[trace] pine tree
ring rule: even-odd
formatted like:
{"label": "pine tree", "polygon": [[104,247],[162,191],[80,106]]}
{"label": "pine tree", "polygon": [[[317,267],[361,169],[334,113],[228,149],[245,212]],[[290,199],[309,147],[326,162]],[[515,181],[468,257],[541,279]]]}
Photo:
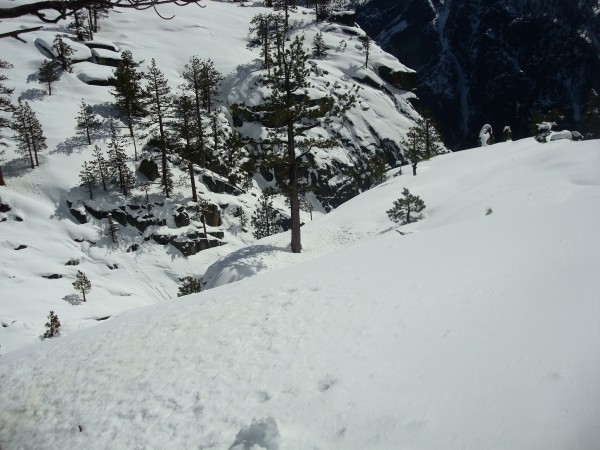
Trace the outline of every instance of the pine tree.
{"label": "pine tree", "polygon": [[312,0],[314,1],[316,16],[316,21],[319,22],[326,20],[329,14],[331,7],[331,0]]}
{"label": "pine tree", "polygon": [[14,113],[14,121],[12,126],[16,133],[15,137],[18,143],[18,150],[23,154],[29,155],[32,169],[39,165],[38,153],[47,148],[46,141],[41,125],[35,113],[30,107],[28,102],[20,103]]}
{"label": "pine tree", "polygon": [[90,132],[99,129],[101,125],[101,121],[96,116],[93,112],[91,105],[87,105],[83,99],[82,100],[79,113],[77,117],[77,128],[82,135],[83,133],[87,137],[88,145],[91,145],[91,139]]}
{"label": "pine tree", "polygon": [[193,163],[196,159],[196,152],[197,148],[195,144],[196,130],[197,125],[196,120],[197,116],[194,112],[194,104],[192,98],[184,94],[177,98],[174,103],[176,120],[173,126],[174,130],[185,143],[183,149],[180,153],[182,157],[188,161],[188,171],[190,179],[192,194],[192,200],[196,203],[198,199],[197,196]]}
{"label": "pine tree", "polygon": [[365,56],[365,68],[368,68],[370,53],[372,45],[372,41],[369,36],[365,36],[365,38],[363,41],[363,49]]}
{"label": "pine tree", "polygon": [[238,218],[240,223],[240,227],[241,227],[243,231],[247,225],[248,221],[248,218],[244,210],[241,206],[238,206],[234,213],[234,216]]}
{"label": "pine tree", "polygon": [[[4,153],[3,147],[6,147],[5,137],[3,134],[3,130],[11,127],[10,121],[4,117],[2,113],[14,112],[14,107],[11,102],[10,97],[14,89],[6,87],[4,83],[8,78],[7,76],[0,72],[0,186],[4,186],[5,182],[2,170],[2,156]],[[5,70],[14,67],[9,63],[0,59],[0,70]]]}
{"label": "pine tree", "polygon": [[255,42],[261,49],[260,55],[263,63],[263,67],[267,72],[269,76],[273,62],[272,57],[272,48],[277,36],[283,35],[284,31],[284,17],[280,14],[258,14],[253,17],[250,23],[249,36],[251,40],[249,46],[254,46]]}
{"label": "pine tree", "polygon": [[321,31],[315,35],[313,40],[312,47],[313,52],[312,53],[314,57],[318,59],[324,59],[327,55],[327,47],[323,39]]}
{"label": "pine tree", "polygon": [[289,27],[289,13],[296,10],[296,0],[273,0],[273,6],[274,10],[279,11],[283,11],[284,23],[284,33],[287,34]]}
{"label": "pine tree", "polygon": [[67,26],[70,28],[75,30],[77,41],[92,40],[93,38],[93,33],[87,26],[87,14],[85,10],[78,10],[73,12],[72,16],[74,20]]}
{"label": "pine tree", "polygon": [[271,76],[266,78],[265,86],[272,92],[259,107],[248,108],[244,106],[234,105],[233,110],[242,110],[244,114],[254,114],[259,108],[263,120],[268,120],[270,124],[268,145],[277,159],[269,162],[287,167],[291,223],[291,244],[292,252],[297,253],[301,252],[299,189],[298,181],[302,159],[314,148],[328,148],[335,144],[330,140],[305,137],[307,131],[330,122],[333,117],[343,117],[345,112],[354,102],[353,94],[343,97],[324,96],[317,105],[311,103],[306,92],[311,86],[309,78],[308,56],[303,48],[303,38],[297,37],[287,48],[285,40],[282,36],[277,38],[274,58],[275,62]]}
{"label": "pine tree", "polygon": [[201,76],[200,81],[200,88],[202,93],[203,105],[209,114],[211,113],[212,99],[214,96],[218,96],[220,91],[219,88],[223,78],[222,74],[215,68],[214,63],[211,59],[201,61],[201,68],[200,72]]}
{"label": "pine tree", "polygon": [[73,49],[65,42],[63,40],[61,36],[57,35],[53,42],[53,48],[56,56],[55,57],[57,62],[64,71],[68,72],[72,72],[72,60],[71,58],[74,53]]}
{"label": "pine tree", "polygon": [[76,278],[74,282],[72,283],[75,290],[81,292],[84,302],[86,302],[86,296],[91,290],[92,285],[90,281],[85,274],[81,271],[77,271]]}
{"label": "pine tree", "polygon": [[107,191],[108,165],[106,160],[101,149],[98,145],[95,145],[93,153],[93,163],[95,171],[96,178],[100,179],[102,183],[104,191]]}
{"label": "pine tree", "polygon": [[420,137],[419,133],[416,127],[412,126],[408,131],[405,138],[402,140],[402,144],[405,148],[405,156],[408,160],[412,166],[413,176],[417,175],[417,164],[423,160],[424,153],[421,146]]}
{"label": "pine tree", "polygon": [[171,107],[170,88],[164,75],[157,67],[155,59],[152,59],[148,72],[146,75],[147,84],[145,90],[148,100],[148,108],[154,122],[159,124],[160,139],[161,143],[162,167],[162,184],[164,188],[165,197],[169,198],[171,193],[170,191],[169,174],[167,158],[167,138],[164,123],[164,118]]}
{"label": "pine tree", "polygon": [[141,85],[141,81],[145,76],[136,69],[140,65],[134,61],[131,51],[127,50],[121,54],[121,61],[115,70],[114,83],[114,90],[110,93],[115,97],[116,105],[120,112],[126,116],[129,132],[134,145],[134,160],[137,161],[137,149],[133,127],[133,122],[134,118],[144,115],[144,95]]}
{"label": "pine tree", "polygon": [[80,179],[82,184],[87,186],[89,191],[90,199],[93,199],[93,189],[96,182],[96,169],[95,164],[85,161],[82,168],[80,172]]}
{"label": "pine tree", "polygon": [[179,297],[195,293],[201,292],[202,286],[201,280],[199,280],[189,276],[187,276],[181,280],[183,284],[179,287],[177,296]]}
{"label": "pine tree", "polygon": [[255,239],[260,239],[277,233],[279,226],[279,217],[277,211],[273,208],[272,193],[269,189],[264,189],[259,200],[259,207],[254,213],[251,218],[251,224],[254,228],[253,235]]}
{"label": "pine tree", "polygon": [[115,220],[113,218],[111,213],[109,213],[107,219],[108,217],[108,222],[107,231],[114,245],[118,242],[118,235],[119,227]]}
{"label": "pine tree", "polygon": [[61,324],[58,317],[54,312],[55,311],[50,311],[48,318],[48,322],[45,324],[46,330],[42,338],[52,338],[57,336],[60,334],[60,330]]}
{"label": "pine tree", "polygon": [[421,198],[410,193],[408,189],[404,187],[402,194],[404,197],[394,201],[393,208],[387,211],[386,212],[389,218],[396,223],[407,224],[415,221],[419,219],[419,216],[412,216],[413,213],[417,214],[421,212],[425,209],[425,204]]}
{"label": "pine tree", "polygon": [[48,60],[44,60],[38,70],[38,79],[39,83],[48,85],[48,94],[51,95],[52,93],[52,84],[58,80],[55,64]]}
{"label": "pine tree", "polygon": [[122,145],[121,139],[119,138],[113,122],[110,123],[110,141],[108,145],[108,154],[109,156],[108,165],[112,174],[113,180],[121,189],[124,195],[128,195],[129,190],[133,187],[134,182],[134,178],[133,174],[127,165],[127,157]]}
{"label": "pine tree", "polygon": [[198,161],[202,167],[206,167],[206,154],[204,130],[202,117],[203,99],[203,89],[202,85],[203,73],[203,65],[197,56],[192,56],[188,64],[185,65],[183,75],[185,82],[183,86],[194,102],[194,110],[196,127],[195,128],[195,152],[199,157]]}

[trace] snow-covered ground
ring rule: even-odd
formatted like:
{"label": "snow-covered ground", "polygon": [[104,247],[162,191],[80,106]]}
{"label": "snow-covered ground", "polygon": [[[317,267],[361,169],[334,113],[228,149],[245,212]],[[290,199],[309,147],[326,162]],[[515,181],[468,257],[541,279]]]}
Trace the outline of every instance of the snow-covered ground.
{"label": "snow-covered ground", "polygon": [[[228,258],[229,276],[214,266],[216,289],[127,313],[94,328],[44,341],[0,358],[0,447],[7,448],[190,448],[291,450],[322,449],[595,449],[600,441],[600,354],[596,351],[600,336],[600,241],[597,234],[600,227],[600,145],[599,141],[538,143],[528,139],[438,157],[420,165],[417,178],[405,173],[369,191],[304,227],[302,255],[293,255],[286,250],[286,235],[267,238]],[[424,220],[398,228],[384,214],[405,186],[427,203]],[[252,266],[261,275],[245,277]]]}
{"label": "snow-covered ground", "polygon": [[[256,206],[258,190],[266,184],[258,177],[253,189],[238,197],[212,193],[200,180],[196,180],[200,197],[220,205],[230,205],[222,212],[223,226],[208,231],[224,231],[227,245],[184,257],[170,245],[163,247],[144,240],[149,233],[124,236],[120,245],[112,246],[106,236],[106,220],[79,225],[66,207],[66,200],[86,199],[85,189],[77,187],[83,162],[91,159],[92,147],[75,134],[76,117],[83,99],[103,121],[103,128],[94,135],[94,143],[106,148],[109,121],[116,118],[109,86],[85,85],[85,81],[104,81],[111,76],[114,68],[87,61],[74,64],[72,73],[63,73],[53,87],[51,96],[46,95],[46,86],[38,83],[36,73],[56,35],[74,33],[61,21],[58,25],[45,24],[42,30],[22,35],[25,43],[12,39],[0,39],[0,58],[10,61],[14,67],[2,72],[9,77],[5,84],[15,88],[12,101],[27,100],[40,120],[47,138],[48,150],[41,154],[39,167],[31,171],[25,158],[15,152],[15,143],[10,141],[2,165],[7,187],[0,187],[0,200],[11,207],[0,224],[0,355],[36,341],[42,332],[49,310],[55,310],[62,321],[65,334],[97,324],[97,319],[117,315],[127,310],[176,298],[180,279],[186,276],[201,277],[208,266],[223,256],[254,241],[250,232],[241,232],[238,219],[231,214],[237,206],[243,207],[249,218]],[[101,30],[95,36],[95,42],[123,51],[130,50],[144,72],[154,57],[175,94],[182,81],[181,75],[191,56],[213,60],[216,68],[224,75],[223,92],[217,106],[249,99],[256,89],[250,84],[258,69],[259,50],[247,48],[249,23],[254,15],[273,11],[250,2],[239,3],[204,1],[204,8],[163,5],[158,8],[163,16],[176,15],[172,20],[164,21],[152,11],[116,10],[100,22]],[[313,74],[320,90],[327,84],[353,87],[355,78],[367,77],[374,83],[385,87],[386,92],[365,84],[359,91],[360,102],[350,112],[343,138],[370,149],[379,148],[379,138],[399,142],[417,114],[406,100],[415,94],[393,88],[380,79],[376,69],[381,63],[394,70],[411,71],[373,44],[369,69],[361,68],[364,58],[360,39],[362,30],[329,23],[314,25],[314,12],[300,8],[291,18],[297,32],[306,34],[305,46],[308,50],[317,31],[322,31],[330,56],[318,62],[319,74]],[[79,302],[72,284],[77,270],[85,272],[93,285],[86,304]],[[324,164],[334,160],[351,165],[354,151],[339,147],[317,155],[317,161]],[[96,192],[97,203],[118,206],[139,202],[143,194],[139,186],[133,191],[138,200]],[[0,32],[41,25],[34,17],[0,21]],[[176,188],[174,202],[185,205],[191,197],[187,183]],[[73,43],[82,59],[108,52]],[[138,151],[149,136],[146,122],[138,125]],[[151,186],[151,201],[162,202],[161,186]],[[281,196],[275,200],[275,206],[283,212],[287,209]],[[314,202],[316,218],[324,213],[318,202]],[[133,243],[141,246],[137,252],[125,253]],[[186,174],[174,167],[176,181]],[[15,2],[0,0],[0,5],[11,7]],[[303,211],[301,220],[308,222],[311,216]],[[127,151],[133,160],[133,146],[129,145]],[[138,184],[144,178],[138,174]]]}

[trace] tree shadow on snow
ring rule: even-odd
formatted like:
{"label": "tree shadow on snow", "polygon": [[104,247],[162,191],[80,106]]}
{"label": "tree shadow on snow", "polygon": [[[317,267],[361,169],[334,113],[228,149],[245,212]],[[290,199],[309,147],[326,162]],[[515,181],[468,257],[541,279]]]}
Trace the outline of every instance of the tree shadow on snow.
{"label": "tree shadow on snow", "polygon": [[70,304],[74,306],[77,306],[83,303],[83,301],[78,294],[69,294],[65,296],[64,295],[63,300]]}
{"label": "tree shadow on snow", "polygon": [[46,96],[48,92],[44,89],[35,88],[31,88],[21,93],[19,97],[19,100],[27,101],[40,100]]}

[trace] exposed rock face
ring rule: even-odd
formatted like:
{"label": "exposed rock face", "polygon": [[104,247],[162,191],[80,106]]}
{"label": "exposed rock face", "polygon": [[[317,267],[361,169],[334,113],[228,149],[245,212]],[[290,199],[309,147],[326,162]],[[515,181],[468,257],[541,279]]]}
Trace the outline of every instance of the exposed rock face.
{"label": "exposed rock face", "polygon": [[145,159],[142,160],[138,169],[140,173],[142,173],[148,180],[153,181],[161,177],[159,171],[158,166],[156,162],[149,160]]}
{"label": "exposed rock face", "polygon": [[211,192],[218,193],[224,193],[237,196],[243,194],[242,190],[238,188],[230,183],[214,176],[203,174],[202,177],[202,181]]}
{"label": "exposed rock face", "polygon": [[600,91],[600,18],[596,0],[585,0],[574,2],[549,2],[525,0],[492,0],[484,2],[477,0],[404,0],[371,0],[358,10],[357,22],[384,48],[417,72],[417,93],[439,121],[448,145],[455,149],[477,146],[477,132],[485,122],[498,131],[509,125],[516,139],[531,135],[528,129],[534,112],[545,112],[552,108],[560,108],[567,117],[561,125],[571,129],[584,129],[581,117],[591,90]]}

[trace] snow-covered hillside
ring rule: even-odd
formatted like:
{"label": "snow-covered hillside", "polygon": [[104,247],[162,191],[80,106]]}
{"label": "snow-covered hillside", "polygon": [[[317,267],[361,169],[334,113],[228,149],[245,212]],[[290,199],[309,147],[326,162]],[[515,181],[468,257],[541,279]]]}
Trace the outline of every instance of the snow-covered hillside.
{"label": "snow-covered hillside", "polygon": [[[253,186],[240,196],[214,192],[201,179],[206,172],[197,167],[197,189],[200,197],[218,206],[222,224],[207,229],[221,245],[185,258],[172,244],[158,245],[157,237],[201,231],[198,221],[182,227],[173,222],[173,211],[189,205],[192,196],[184,172],[172,159],[175,181],[184,180],[166,205],[158,183],[150,187],[150,202],[165,226],[151,226],[142,231],[133,226],[122,226],[121,242],[114,246],[106,234],[107,219],[94,218],[88,209],[130,212],[146,204],[141,186],[146,179],[138,173],[132,197],[98,191],[93,202],[86,200],[87,191],[77,185],[83,162],[91,159],[93,148],[75,134],[76,118],[82,98],[103,121],[103,127],[94,137],[94,143],[106,148],[110,120],[122,127],[112,103],[111,87],[85,84],[91,80],[102,81],[113,75],[113,67],[96,64],[97,60],[75,63],[72,73],[62,73],[50,96],[45,94],[45,86],[38,83],[36,73],[56,34],[73,34],[64,21],[56,25],[47,24],[39,31],[22,35],[26,43],[11,39],[0,39],[0,58],[8,60],[14,67],[5,71],[8,87],[14,87],[13,102],[27,100],[41,121],[49,149],[41,154],[40,166],[32,170],[24,156],[15,153],[15,141],[9,142],[2,166],[7,185],[0,188],[0,203],[11,210],[2,213],[0,225],[0,355],[39,339],[49,311],[54,309],[62,320],[65,334],[98,323],[98,319],[112,317],[130,309],[175,298],[180,279],[186,276],[201,277],[208,266],[227,253],[254,241],[249,226],[244,233],[233,213],[240,206],[249,218],[255,210],[260,189],[270,184],[257,174]],[[232,102],[249,101],[256,94],[255,77],[258,72],[259,50],[247,48],[249,23],[254,15],[273,11],[250,2],[241,3],[204,1],[204,8],[164,5],[159,8],[162,16],[176,15],[172,20],[163,20],[152,11],[115,10],[102,22],[93,44],[132,51],[135,61],[142,61],[140,69],[145,71],[153,57],[166,76],[174,95],[182,81],[181,74],[192,55],[212,60],[225,78],[217,107],[227,133],[233,128],[227,105]],[[295,33],[305,34],[307,51],[316,32],[321,30],[330,54],[325,59],[313,62],[312,76],[322,92],[328,84],[341,91],[360,85],[357,104],[349,111],[346,124],[339,129],[344,145],[316,155],[316,161],[326,167],[333,163],[350,166],[363,156],[385,147],[392,153],[417,115],[407,100],[415,95],[397,88],[380,77],[379,68],[413,72],[373,44],[368,68],[363,67],[362,29],[331,23],[315,24],[313,12],[300,8],[291,18]],[[79,269],[88,275],[93,287],[86,303],[80,303],[71,283]],[[1,21],[0,32],[40,25],[34,18]],[[104,49],[91,49],[71,42],[82,59],[92,55],[119,57],[119,53]],[[138,149],[152,137],[146,120],[137,124]],[[322,216],[324,209],[313,195],[314,217]],[[275,199],[275,205],[284,215],[287,208],[282,195]],[[338,173],[330,179],[332,192],[343,179]],[[127,145],[132,170],[140,164],[133,161],[133,146]],[[72,212],[84,214],[88,223],[80,224]],[[302,221],[309,222],[312,215],[302,211]],[[1,5],[11,6],[13,2],[2,1]],[[249,131],[261,132],[257,126]]]}
{"label": "snow-covered hillside", "polygon": [[[403,173],[305,226],[303,254],[287,253],[285,235],[267,238],[230,258],[228,266],[240,268],[226,276],[214,266],[216,288],[188,297],[126,313],[95,328],[44,341],[0,358],[0,447],[7,448],[193,448],[290,450],[321,449],[595,449],[600,439],[596,418],[600,416],[600,356],[596,350],[600,335],[600,240],[596,237],[600,224],[600,146],[598,141],[538,143],[530,139],[438,157],[420,165],[417,178]],[[424,220],[399,228],[384,215],[406,186],[427,204]],[[260,275],[225,284],[244,277],[245,268],[254,267]]]}

